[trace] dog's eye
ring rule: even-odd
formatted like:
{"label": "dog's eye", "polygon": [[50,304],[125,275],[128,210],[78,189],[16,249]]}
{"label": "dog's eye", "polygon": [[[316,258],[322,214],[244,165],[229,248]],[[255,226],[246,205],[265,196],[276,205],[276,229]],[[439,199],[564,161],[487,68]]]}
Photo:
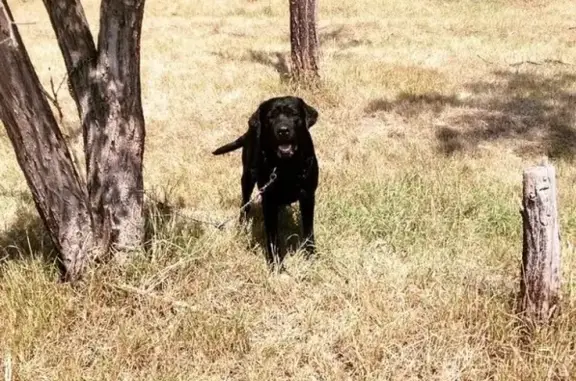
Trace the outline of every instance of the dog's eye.
{"label": "dog's eye", "polygon": [[282,114],[286,116],[287,117],[294,117],[298,115],[298,112],[291,108],[287,107],[282,110]]}

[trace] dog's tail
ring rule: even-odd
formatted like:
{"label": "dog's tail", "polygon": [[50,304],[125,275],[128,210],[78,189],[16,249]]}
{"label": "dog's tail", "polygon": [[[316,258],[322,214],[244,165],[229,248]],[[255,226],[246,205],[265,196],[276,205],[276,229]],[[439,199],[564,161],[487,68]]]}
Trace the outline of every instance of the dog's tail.
{"label": "dog's tail", "polygon": [[245,141],[246,135],[242,135],[242,136],[232,142],[218,148],[214,151],[211,153],[214,155],[219,155],[227,153],[235,150],[239,148],[243,147]]}

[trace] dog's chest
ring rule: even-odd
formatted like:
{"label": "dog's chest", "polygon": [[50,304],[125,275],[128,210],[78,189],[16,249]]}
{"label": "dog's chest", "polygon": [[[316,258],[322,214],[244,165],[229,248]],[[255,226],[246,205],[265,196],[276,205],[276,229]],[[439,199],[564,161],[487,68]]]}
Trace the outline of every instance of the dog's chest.
{"label": "dog's chest", "polygon": [[306,174],[301,170],[295,170],[291,168],[281,170],[277,170],[275,178],[269,187],[265,192],[266,196],[274,198],[279,204],[290,204],[298,200],[303,194],[303,193],[308,191],[308,188],[306,180]]}

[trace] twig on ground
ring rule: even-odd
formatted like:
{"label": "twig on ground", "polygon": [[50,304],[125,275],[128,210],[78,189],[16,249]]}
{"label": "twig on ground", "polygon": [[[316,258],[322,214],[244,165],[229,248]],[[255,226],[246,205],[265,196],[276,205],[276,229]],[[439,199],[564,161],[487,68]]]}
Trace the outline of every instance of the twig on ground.
{"label": "twig on ground", "polygon": [[486,63],[491,65],[495,65],[495,63],[486,59],[479,55],[476,56]]}
{"label": "twig on ground", "polygon": [[[507,66],[516,67],[526,64],[532,65],[539,66],[546,64],[548,64],[574,66],[574,64],[565,62],[561,60],[555,59],[544,59],[544,60],[540,62],[529,60],[521,61],[510,64]],[[484,62],[491,65],[497,65],[497,63],[488,60],[477,54],[477,57],[480,59]]]}
{"label": "twig on ground", "polygon": [[573,64],[564,62],[560,60],[556,59],[545,59],[541,62],[537,62],[528,60],[526,61],[522,61],[510,64],[509,66],[515,67],[520,66],[524,64],[527,64],[540,66],[545,64],[549,64],[564,65],[573,66]]}
{"label": "twig on ground", "polygon": [[105,283],[107,286],[123,291],[158,300],[176,307],[191,309],[194,309],[191,305],[185,302],[181,301],[165,296],[157,294],[152,291],[140,289],[136,287],[128,285],[120,284]]}

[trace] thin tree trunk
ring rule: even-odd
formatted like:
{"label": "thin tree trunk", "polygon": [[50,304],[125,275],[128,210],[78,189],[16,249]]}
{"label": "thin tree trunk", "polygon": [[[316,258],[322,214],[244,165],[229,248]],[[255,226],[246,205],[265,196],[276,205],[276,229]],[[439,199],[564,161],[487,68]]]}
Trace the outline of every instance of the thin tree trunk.
{"label": "thin tree trunk", "polygon": [[76,104],[84,130],[88,129],[90,120],[96,119],[92,115],[94,93],[93,78],[97,55],[95,44],[81,3],[77,0],[43,0],[58,41],[59,46],[63,56],[68,75],[70,93]]}
{"label": "thin tree trunk", "polygon": [[42,90],[40,83],[15,25],[6,0],[1,0],[0,16],[0,54],[0,116],[15,151],[17,160],[24,174],[39,213],[61,257],[65,280],[74,280],[80,275],[94,247],[90,214],[86,194],[83,188],[64,139]]}
{"label": "thin tree trunk", "polygon": [[318,38],[316,30],[316,0],[290,0],[290,36],[291,44],[292,74],[297,79],[314,79],[319,77],[317,60],[318,58]]}

